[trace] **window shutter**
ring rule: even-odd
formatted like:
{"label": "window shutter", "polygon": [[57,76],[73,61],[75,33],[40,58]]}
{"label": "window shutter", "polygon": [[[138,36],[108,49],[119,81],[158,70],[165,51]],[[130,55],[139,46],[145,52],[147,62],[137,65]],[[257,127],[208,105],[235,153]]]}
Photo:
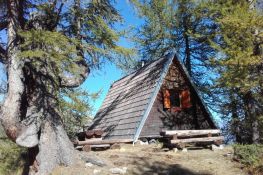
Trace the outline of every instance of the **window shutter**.
{"label": "window shutter", "polygon": [[183,90],[183,92],[182,90],[180,94],[181,100],[181,108],[189,108],[193,105],[191,104],[190,91],[188,90]]}
{"label": "window shutter", "polygon": [[164,108],[166,109],[170,109],[171,107],[170,94],[169,90],[165,89],[164,91],[163,89],[163,96],[164,102],[163,100],[164,104]]}

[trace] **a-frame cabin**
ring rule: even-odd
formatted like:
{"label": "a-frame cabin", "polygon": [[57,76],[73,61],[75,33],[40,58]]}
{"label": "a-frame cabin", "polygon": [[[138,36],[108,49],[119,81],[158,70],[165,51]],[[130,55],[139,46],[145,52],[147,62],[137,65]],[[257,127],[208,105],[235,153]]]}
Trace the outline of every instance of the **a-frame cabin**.
{"label": "a-frame cabin", "polygon": [[183,64],[181,63],[176,54],[169,54],[159,59],[144,66],[138,70],[124,77],[113,83],[103,103],[95,117],[91,126],[89,129],[98,129],[104,131],[103,139],[132,139],[135,143],[138,138],[156,138],[161,137],[160,132],[164,130],[180,130],[203,129],[217,129],[216,125],[209,111],[202,100],[195,87]]}

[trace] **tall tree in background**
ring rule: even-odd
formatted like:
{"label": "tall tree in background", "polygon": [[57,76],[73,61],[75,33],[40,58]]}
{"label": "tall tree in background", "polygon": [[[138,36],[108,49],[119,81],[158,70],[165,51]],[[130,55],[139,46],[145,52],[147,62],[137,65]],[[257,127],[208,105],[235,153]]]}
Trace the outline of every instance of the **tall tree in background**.
{"label": "tall tree in background", "polygon": [[200,8],[200,1],[190,0],[187,1],[183,0],[161,0],[163,1],[155,0],[132,0],[139,14],[145,21],[136,34],[135,39],[137,45],[140,53],[146,60],[150,60],[157,59],[167,52],[176,49],[194,82],[204,98],[206,103],[208,103],[211,108],[216,106],[213,100],[211,91],[210,91],[209,87],[213,82],[210,80],[214,78],[213,73],[207,74],[210,70],[209,64],[209,59],[215,56],[216,51],[210,44],[209,40],[214,34],[216,32],[217,26],[209,16],[203,16],[204,13],[203,8]]}
{"label": "tall tree in background", "polygon": [[263,112],[263,101],[262,97],[263,89],[263,79],[262,75],[263,71],[263,31],[263,14],[255,8],[256,1],[252,1],[242,0],[238,1],[232,0],[223,0],[219,1],[209,1],[205,5],[207,12],[210,11],[209,16],[213,16],[215,21],[219,26],[216,36],[218,40],[210,44],[219,51],[219,53],[213,62],[219,76],[216,83],[217,88],[221,89],[222,94],[219,94],[225,97],[221,108],[226,118],[230,122],[228,126],[230,130],[238,142],[249,143],[259,143],[263,136],[262,130],[263,130],[262,120]]}
{"label": "tall tree in background", "polygon": [[79,86],[86,78],[89,74],[91,68],[100,64],[104,58],[120,63],[126,63],[124,57],[129,55],[130,51],[121,47],[116,44],[119,40],[120,34],[114,30],[114,24],[122,20],[115,8],[110,0],[92,0],[88,1],[74,0],[39,0],[35,1],[27,0],[0,0],[0,30],[6,30],[7,42],[1,40],[0,55],[0,62],[4,64],[7,68],[7,93],[0,114],[2,124],[8,137],[19,145],[30,148],[37,147],[39,151],[36,157],[36,163],[39,165],[37,174],[47,174],[55,167],[60,164],[67,165],[73,164],[76,158],[73,146],[68,137],[64,129],[61,119],[62,114],[59,105],[60,96],[63,89],[71,89]]}
{"label": "tall tree in background", "polygon": [[202,15],[201,9],[198,9],[198,3],[195,1],[188,1],[180,0],[176,1],[168,0],[160,1],[154,0],[134,1],[133,2],[138,11],[140,16],[145,19],[145,23],[140,28],[135,39],[138,44],[141,55],[147,59],[155,59],[163,55],[165,52],[177,49],[190,75],[194,78],[196,82],[200,82],[201,74],[201,70],[205,71],[205,63],[215,52],[213,48],[209,45],[207,36],[211,35],[214,31],[215,26],[209,18],[204,18]]}

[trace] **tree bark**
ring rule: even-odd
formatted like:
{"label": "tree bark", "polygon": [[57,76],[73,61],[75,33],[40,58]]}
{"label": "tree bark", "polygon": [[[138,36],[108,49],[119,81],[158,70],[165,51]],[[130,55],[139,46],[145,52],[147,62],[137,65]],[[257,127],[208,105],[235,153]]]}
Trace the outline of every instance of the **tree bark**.
{"label": "tree bark", "polygon": [[85,80],[87,76],[88,76],[90,71],[88,66],[83,57],[82,60],[78,61],[79,62],[75,63],[79,65],[79,70],[80,68],[81,72],[78,76],[66,76],[60,75],[60,79],[61,79],[60,83],[60,87],[63,88],[72,88],[80,86]]}
{"label": "tree bark", "polygon": [[76,162],[76,158],[74,148],[72,143],[69,139],[64,129],[61,121],[59,116],[55,113],[53,114],[55,115],[48,114],[44,117],[46,118],[43,122],[41,129],[39,145],[39,153],[36,158],[37,164],[39,165],[39,169],[37,173],[35,174],[40,175],[44,175],[50,173],[56,166],[61,165],[71,165]]}
{"label": "tree bark", "polygon": [[37,72],[34,68],[28,68],[26,73],[27,85],[28,85],[27,90],[28,97],[31,93],[33,97],[28,99],[29,110],[32,105],[33,107],[32,115],[35,115],[35,119],[34,123],[40,123],[38,130],[38,144],[39,152],[36,157],[36,163],[38,166],[38,170],[35,174],[40,175],[44,175],[50,173],[55,167],[59,165],[63,165],[67,166],[71,165],[75,162],[77,158],[74,150],[73,143],[69,139],[64,129],[60,114],[58,102],[58,93],[59,87],[54,83],[52,79],[47,79],[46,76],[48,69],[43,68],[42,73]]}
{"label": "tree bark", "polygon": [[[248,103],[249,114],[251,115],[252,121],[252,142],[256,144],[258,144],[260,141],[259,120],[257,114],[258,112],[256,108],[256,103],[251,91],[249,92],[248,93],[248,98],[250,99],[247,99]],[[254,32],[256,38],[254,42],[254,54],[262,57],[263,59],[263,54],[261,46],[263,42],[262,39],[259,34],[260,34],[262,29],[256,28]],[[250,4],[249,10],[256,10],[256,0],[249,0],[248,1]],[[258,76],[261,76],[259,72]],[[258,67],[260,67],[259,65]]]}
{"label": "tree bark", "polygon": [[185,45],[185,53],[186,57],[185,58],[185,62],[186,68],[190,76],[192,76],[191,58],[190,42],[188,32],[187,34],[188,30],[188,25],[187,27],[188,20],[186,15],[184,18],[183,16],[183,22],[182,20],[183,25],[182,23],[184,29],[183,34]]}
{"label": "tree bark", "polygon": [[260,140],[260,136],[258,120],[257,116],[255,100],[253,96],[251,91],[249,91],[244,97],[244,103],[246,111],[246,118],[248,118],[250,122],[251,130],[252,133],[250,134],[252,135],[251,142],[255,144],[258,144]]}
{"label": "tree bark", "polygon": [[8,15],[9,13],[8,20],[9,18],[7,31],[8,35],[8,54],[7,52],[8,60],[8,92],[2,107],[1,110],[1,121],[7,135],[11,140],[15,141],[20,133],[21,127],[19,124],[21,113],[21,108],[20,110],[22,95],[25,88],[23,82],[24,78],[22,68],[23,62],[19,60],[17,55],[18,53],[18,40],[17,31],[19,30],[20,26],[18,19],[18,11],[17,13],[18,6],[18,2],[14,0],[10,0],[8,3]]}
{"label": "tree bark", "polygon": [[[38,147],[39,151],[36,160],[38,167],[37,172],[32,172],[29,174],[35,174],[42,175],[49,174],[57,165],[70,165],[74,163],[76,159],[74,152],[74,148],[65,131],[58,111],[57,96],[58,88],[52,80],[46,78],[48,70],[44,68],[45,74],[41,74],[37,72],[26,63],[25,60],[18,57],[19,47],[20,42],[18,34],[19,29],[21,29],[24,23],[21,17],[22,10],[21,6],[23,5],[20,0],[7,0],[8,14],[8,26],[7,31],[8,35],[7,60],[6,64],[7,68],[8,82],[7,93],[0,111],[1,122],[8,137],[19,145],[29,148]],[[78,81],[78,84],[84,81],[81,75],[81,81]],[[74,85],[71,81],[70,85]]]}
{"label": "tree bark", "polygon": [[186,67],[190,76],[192,76],[191,62],[190,53],[191,55],[190,50],[189,36],[185,33],[184,35],[185,41],[185,46],[186,44],[185,49],[186,59],[185,61]]}
{"label": "tree bark", "polygon": [[6,49],[4,49],[1,45],[0,43],[0,63],[6,64],[7,57],[6,53]]}

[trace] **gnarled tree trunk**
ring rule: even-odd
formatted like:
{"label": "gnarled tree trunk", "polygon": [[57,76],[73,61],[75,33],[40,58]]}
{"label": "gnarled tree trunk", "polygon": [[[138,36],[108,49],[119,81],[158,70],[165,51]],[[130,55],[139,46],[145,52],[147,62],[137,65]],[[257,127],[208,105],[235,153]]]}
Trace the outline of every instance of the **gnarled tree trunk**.
{"label": "gnarled tree trunk", "polygon": [[38,147],[39,152],[36,156],[36,160],[34,164],[38,166],[36,172],[32,172],[29,174],[37,174],[41,175],[48,174],[58,165],[70,165],[74,163],[76,158],[73,145],[63,128],[63,124],[60,115],[57,101],[59,88],[66,87],[74,87],[78,86],[84,81],[90,71],[84,60],[81,60],[76,63],[80,66],[80,70],[83,70],[78,77],[63,77],[63,75],[58,75],[60,80],[60,85],[56,84],[53,80],[48,77],[48,69],[44,67],[41,73],[35,70],[26,59],[22,59],[18,57],[20,43],[20,39],[17,32],[22,28],[23,22],[21,18],[23,12],[21,9],[22,0],[8,0],[7,4],[8,14],[8,47],[6,60],[5,62],[8,69],[7,75],[8,83],[7,95],[1,108],[0,113],[1,122],[8,137],[19,145],[29,148]]}
{"label": "gnarled tree trunk", "polygon": [[45,120],[43,121],[42,122],[40,134],[39,145],[39,153],[36,158],[37,163],[39,166],[39,170],[36,174],[47,174],[51,172],[57,165],[70,165],[74,163],[76,158],[75,155],[73,146],[66,133],[64,129],[63,128],[60,118],[54,112],[54,115],[48,114],[45,116]]}

